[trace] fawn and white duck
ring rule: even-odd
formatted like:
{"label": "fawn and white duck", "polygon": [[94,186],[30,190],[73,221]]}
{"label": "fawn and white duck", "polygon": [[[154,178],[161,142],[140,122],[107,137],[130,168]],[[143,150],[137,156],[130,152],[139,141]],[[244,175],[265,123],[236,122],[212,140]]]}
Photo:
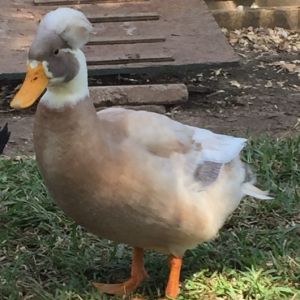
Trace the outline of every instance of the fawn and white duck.
{"label": "fawn and white duck", "polygon": [[119,284],[94,284],[103,292],[120,295],[132,293],[147,275],[143,263],[143,249],[152,249],[170,254],[170,272],[165,295],[175,298],[179,292],[179,279],[183,256],[186,250],[215,237],[227,218],[237,207],[242,197],[248,195],[263,199],[269,199],[267,193],[260,190],[253,185],[254,181],[247,165],[241,162],[239,154],[245,144],[246,139],[216,134],[210,131],[182,124],[162,115],[143,111],[135,111],[119,108],[109,108],[97,113],[89,96],[86,59],[80,48],[87,42],[92,26],[82,12],[68,8],[60,8],[47,14],[39,25],[37,34],[30,48],[28,58],[28,70],[23,86],[12,101],[11,106],[20,109],[25,108],[33,104],[47,88],[38,105],[34,125],[34,145],[39,168],[48,190],[58,205],[79,224],[97,236],[134,246],[131,276],[127,281]]}

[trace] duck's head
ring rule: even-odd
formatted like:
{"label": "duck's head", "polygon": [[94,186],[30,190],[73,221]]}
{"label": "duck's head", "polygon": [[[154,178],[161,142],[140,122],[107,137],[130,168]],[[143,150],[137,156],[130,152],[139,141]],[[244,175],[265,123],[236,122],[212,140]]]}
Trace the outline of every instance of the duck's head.
{"label": "duck's head", "polygon": [[28,56],[27,69],[26,77],[21,88],[11,103],[11,107],[21,109],[29,107],[40,97],[47,87],[52,96],[53,106],[58,105],[63,105],[63,101],[67,101],[73,97],[85,97],[84,93],[88,93],[87,80],[87,70],[85,58],[80,48],[88,41],[89,34],[92,30],[92,26],[83,13],[77,10],[69,8],[58,8],[45,16],[40,23],[38,29],[36,36],[31,45]]}

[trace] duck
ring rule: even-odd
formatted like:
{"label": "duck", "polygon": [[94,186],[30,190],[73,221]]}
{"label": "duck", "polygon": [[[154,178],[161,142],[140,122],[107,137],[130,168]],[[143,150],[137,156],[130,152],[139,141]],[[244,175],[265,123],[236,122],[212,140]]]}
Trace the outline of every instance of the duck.
{"label": "duck", "polygon": [[4,149],[9,140],[10,136],[10,133],[8,129],[8,125],[7,123],[1,128],[0,126],[0,154],[3,154]]}
{"label": "duck", "polygon": [[240,154],[246,143],[247,139],[214,133],[208,130],[183,124],[161,114],[115,107],[108,108],[97,112],[89,96],[87,63],[82,48],[87,42],[93,29],[92,25],[81,11],[65,7],[48,12],[41,21],[28,53],[27,72],[22,86],[11,102],[11,107],[24,110],[39,100],[35,115],[33,138],[38,167],[49,193],[60,208],[77,223],[98,237],[129,245],[133,248],[130,279],[120,283],[92,283],[100,292],[115,295],[128,295],[134,292],[148,276],[144,266],[144,252],[149,249],[169,255],[170,269],[165,291],[166,296],[175,299],[180,293],[180,275],[184,253],[202,243],[215,238],[228,217],[238,206],[242,198],[247,195],[261,199],[271,199],[268,193],[255,186],[255,176],[248,165],[241,161]]}

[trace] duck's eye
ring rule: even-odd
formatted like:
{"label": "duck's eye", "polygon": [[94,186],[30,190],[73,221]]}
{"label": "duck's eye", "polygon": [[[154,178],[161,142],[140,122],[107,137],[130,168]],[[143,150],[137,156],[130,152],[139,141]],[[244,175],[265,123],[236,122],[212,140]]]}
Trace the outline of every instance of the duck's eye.
{"label": "duck's eye", "polygon": [[58,55],[59,51],[59,49],[55,49],[53,53],[55,54],[53,55]]}

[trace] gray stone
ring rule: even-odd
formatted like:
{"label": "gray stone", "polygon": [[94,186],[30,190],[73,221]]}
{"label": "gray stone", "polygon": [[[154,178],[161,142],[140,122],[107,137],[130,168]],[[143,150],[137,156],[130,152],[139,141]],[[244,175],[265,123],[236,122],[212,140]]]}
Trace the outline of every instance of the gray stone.
{"label": "gray stone", "polygon": [[[116,106],[118,107],[122,107],[128,109],[138,110],[142,110],[152,112],[163,114],[167,113],[166,112],[166,110],[165,106],[161,105],[138,105],[136,106],[127,105],[123,106]],[[107,108],[105,107],[99,107],[98,111]]]}
{"label": "gray stone", "polygon": [[177,104],[186,102],[188,99],[188,92],[187,88],[185,84],[151,84],[149,85],[141,85],[107,86],[100,86],[90,87],[90,96],[94,103],[96,107],[110,105],[129,105],[158,104]]}

